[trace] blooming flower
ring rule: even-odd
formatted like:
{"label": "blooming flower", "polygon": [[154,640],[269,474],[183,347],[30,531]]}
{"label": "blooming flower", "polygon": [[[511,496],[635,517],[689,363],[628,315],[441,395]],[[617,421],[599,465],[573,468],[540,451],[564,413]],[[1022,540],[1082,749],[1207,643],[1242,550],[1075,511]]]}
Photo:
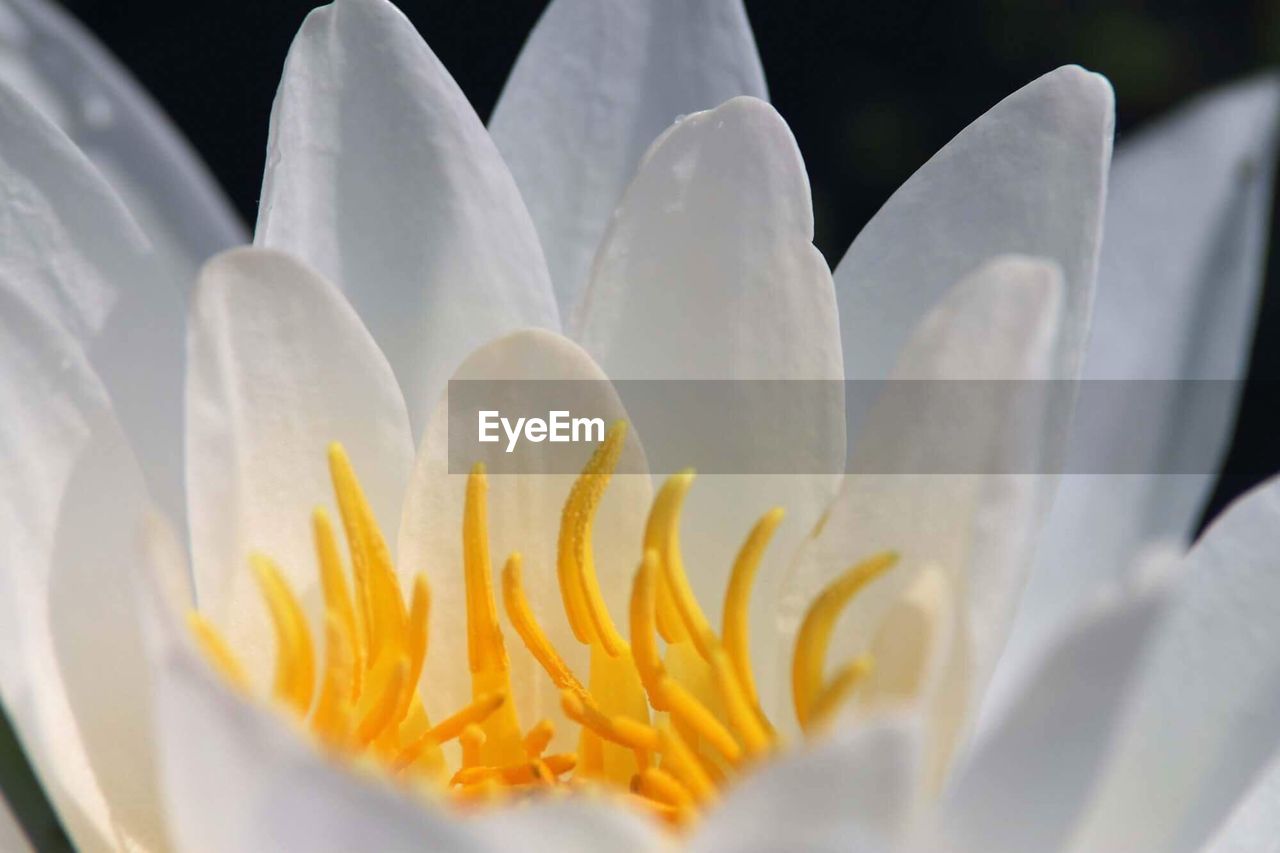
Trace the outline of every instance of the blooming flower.
{"label": "blooming flower", "polygon": [[[924,166],[867,226],[833,274],[813,247],[809,188],[796,144],[766,94],[740,5],[554,2],[530,39],[487,132],[412,26],[384,0],[340,0],[308,17],[290,53],[276,105],[255,246],[215,257],[194,284],[183,354],[182,298],[166,287],[175,266],[145,238],[108,182],[48,117],[0,89],[0,178],[9,226],[0,230],[4,492],[0,688],[31,756],[78,845],[91,849],[350,849],[660,846],[668,840],[646,811],[683,824],[695,849],[884,846],[1177,849],[1262,831],[1277,726],[1255,693],[1280,673],[1274,634],[1274,485],[1240,503],[1179,566],[1129,577],[1130,559],[1150,534],[1183,535],[1198,482],[1179,483],[1168,514],[1151,508],[1168,484],[1145,481],[1105,505],[1142,518],[1098,547],[1113,600],[1064,617],[1052,642],[1032,639],[984,703],[1028,571],[1049,484],[1036,476],[896,477],[859,474],[861,460],[888,472],[928,441],[934,417],[905,423],[884,408],[854,440],[849,477],[670,478],[654,494],[647,477],[609,473],[621,454],[642,452],[634,436],[615,428],[580,477],[446,473],[444,381],[457,378],[1043,378],[1238,374],[1258,275],[1256,258],[1278,108],[1271,80],[1223,92],[1119,155],[1106,204],[1112,123],[1110,86],[1074,66],[1053,71],[996,105]],[[639,809],[609,797],[538,798],[461,817],[444,802],[559,781],[580,767],[596,789],[635,783]],[[1048,410],[1018,411],[986,411],[991,462],[1053,452]],[[1167,304],[1134,342],[1132,301],[1148,299],[1155,280]],[[1221,444],[1226,421],[1202,431],[1169,413],[1169,439]],[[1087,338],[1105,203],[1109,210],[1096,332]],[[151,503],[190,526],[189,549],[154,517],[137,539]],[[1077,513],[1088,515],[1111,484],[1078,480]],[[842,438],[842,410],[802,413]],[[1057,509],[1071,544],[1097,531]],[[1187,319],[1209,300],[1216,325]],[[811,748],[780,749],[826,730]]]}

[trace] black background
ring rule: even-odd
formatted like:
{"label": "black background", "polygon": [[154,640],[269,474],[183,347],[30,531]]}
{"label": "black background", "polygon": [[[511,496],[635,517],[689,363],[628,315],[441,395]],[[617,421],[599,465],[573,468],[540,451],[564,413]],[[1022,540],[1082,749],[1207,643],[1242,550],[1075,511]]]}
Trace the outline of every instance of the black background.
{"label": "black background", "polygon": [[[918,0],[746,0],[774,103],[793,128],[810,171],[817,223],[816,243],[832,263],[839,259],[855,234],[901,182],[969,122],[1011,91],[1060,64],[1076,62],[1110,77],[1118,97],[1118,144],[1128,131],[1198,91],[1265,69],[1280,59],[1280,4],[1272,0],[1197,2],[1122,0],[983,0],[929,3]],[[314,0],[239,0],[140,2],[129,0],[64,0],[63,5],[83,21],[133,73],[191,141],[249,224],[256,214],[270,108],[289,42]],[[482,118],[487,118],[520,46],[545,3],[508,0],[403,0],[400,5],[453,74]],[[1280,263],[1270,261],[1245,398],[1227,469],[1204,515],[1210,519],[1229,499],[1280,466],[1280,408],[1273,405],[1280,387],[1269,382],[1280,374]],[[0,784],[42,850],[66,846],[55,819],[29,783],[30,772],[0,714]],[[1280,245],[1279,217],[1273,217],[1272,246]]]}
{"label": "black background", "polygon": [[[1280,3],[1258,0],[1229,2],[994,0],[961,3],[912,0],[746,0],[773,101],[797,137],[811,176],[817,224],[816,243],[833,264],[860,228],[906,178],[959,130],[1004,96],[1057,65],[1074,62],[1109,76],[1117,91],[1118,145],[1128,130],[1205,88],[1264,70],[1280,58]],[[248,224],[256,215],[271,103],[290,41],[314,0],[249,0],[245,2],[131,2],[127,0],[63,0],[66,6],[119,57],[187,135]],[[482,118],[488,118],[515,56],[546,3],[534,0],[404,0],[399,4],[452,73]],[[1271,262],[1245,399],[1226,474],[1206,510],[1206,519],[1267,472],[1280,471],[1280,414],[1264,381],[1280,374],[1280,349],[1272,332],[1280,328],[1280,270]]]}

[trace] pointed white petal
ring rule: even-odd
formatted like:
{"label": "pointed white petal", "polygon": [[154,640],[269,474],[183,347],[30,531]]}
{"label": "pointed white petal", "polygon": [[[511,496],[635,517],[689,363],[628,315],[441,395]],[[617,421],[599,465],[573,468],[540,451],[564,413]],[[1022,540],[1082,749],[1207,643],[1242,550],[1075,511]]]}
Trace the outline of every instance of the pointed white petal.
{"label": "pointed white petal", "polygon": [[184,291],[192,285],[199,265],[213,253],[247,241],[245,229],[193,150],[145,92],[84,27],[48,0],[5,0],[0,6],[0,80],[16,89],[62,129],[109,180],[163,256]]}
{"label": "pointed white petal", "polygon": [[[1192,379],[1239,380],[1245,372],[1263,268],[1276,150],[1280,137],[1280,80],[1270,77],[1240,83],[1199,99],[1153,127],[1125,140],[1118,148],[1112,170],[1094,324],[1085,364],[1084,379]],[[1062,482],[1010,649],[1032,650],[1085,595],[1121,572],[1146,541],[1167,536],[1188,540],[1214,478],[1208,474],[1181,473],[1165,476],[1069,476]],[[1223,381],[1209,395],[1193,386],[1169,395],[1166,406],[1142,424],[1148,456],[1136,466],[1151,473],[1215,471],[1227,447],[1239,389]],[[1123,406],[1109,425],[1102,407],[1090,408],[1090,446],[1073,448],[1071,459],[1084,459],[1083,467],[1107,457],[1107,449],[1096,444],[1101,435],[1133,447]],[[1021,653],[1001,665],[1015,669],[1027,662]]]}
{"label": "pointed white petal", "polygon": [[[682,120],[653,144],[619,208],[597,259],[580,318],[580,340],[612,379],[841,380],[842,374],[838,322],[829,269],[813,243],[813,216],[807,175],[794,139],[782,118],[767,103],[745,96]],[[682,538],[694,590],[710,614],[716,612],[738,547],[759,517],[777,505],[788,513],[762,563],[757,601],[771,601],[782,565],[819,518],[839,484],[845,453],[843,401],[836,395],[816,395],[809,411],[795,411],[770,434],[761,427],[732,429],[723,424],[681,424],[683,430],[715,430],[702,436],[725,459],[751,459],[758,449],[806,443],[814,475],[702,476],[689,495]],[[674,458],[666,446],[649,446],[649,458],[668,460],[668,471],[701,464],[699,459]],[[644,436],[670,434],[670,421],[654,428],[638,425]]]}
{"label": "pointed white petal", "polygon": [[153,495],[175,518],[182,511],[181,408],[183,306],[179,288],[166,279],[145,237],[106,182],[64,134],[22,100],[0,84],[0,219],[0,277],[76,338],[110,394],[119,419],[136,448]]}
{"label": "pointed white petal", "polygon": [[1045,257],[1061,265],[1065,281],[1063,331],[1059,346],[1063,379],[1076,376],[1088,328],[1114,122],[1112,89],[1104,78],[1069,65],[1045,75],[1006,98],[966,128],[908,180],[862,230],[837,268],[835,278],[840,304],[846,374],[850,377],[878,379],[886,376],[915,324],[950,284],[992,255],[1013,252]]}
{"label": "pointed white petal", "polygon": [[291,48],[272,116],[268,157],[255,243],[291,252],[337,284],[347,295],[391,363],[404,390],[414,428],[419,432],[453,370],[473,348],[519,326],[558,328],[556,308],[537,235],[507,167],[461,91],[406,18],[386,0],[341,0],[310,13]]}
{"label": "pointed white petal", "polygon": [[1185,577],[1169,614],[1152,641],[1152,651],[1117,742],[1094,808],[1076,842],[1083,849],[1139,849],[1194,850],[1204,844],[1276,753],[1280,740],[1280,620],[1280,574],[1275,569],[1280,546],[1280,481],[1272,479],[1236,502],[1215,522],[1189,554]]}
{"label": "pointed white petal", "polygon": [[[443,718],[472,699],[466,651],[466,601],[463,569],[462,528],[466,473],[450,473],[448,399],[444,399],[433,414],[418,452],[401,523],[400,562],[403,572],[426,571],[436,605],[431,610],[429,649],[423,676],[424,698],[433,718]],[[584,684],[588,675],[586,649],[575,640],[565,614],[556,576],[556,546],[562,508],[575,477],[558,469],[542,475],[526,469],[527,473],[489,476],[488,509],[494,595],[500,597],[502,568],[512,552],[522,553],[524,585],[531,607],[552,643]],[[525,329],[493,342],[470,355],[452,380],[563,380],[592,381],[584,395],[601,394],[601,399],[590,403],[591,410],[627,417],[602,371],[577,345],[551,332]],[[653,490],[644,473],[620,473],[610,481],[591,532],[601,590],[616,625],[625,634],[630,581],[640,560],[644,526]],[[563,721],[558,690],[524,648],[514,630],[504,629],[517,711],[526,726],[546,716],[557,722],[555,748],[576,749],[575,727]],[[646,472],[643,452],[633,429],[619,467],[619,472]],[[590,454],[583,448],[583,464]],[[551,460],[543,456],[529,463]]]}
{"label": "pointed white petal", "polygon": [[848,851],[863,853],[893,849],[906,830],[915,805],[919,759],[919,738],[914,726],[905,721],[891,721],[843,732],[800,753],[766,764],[733,788],[696,829],[689,848],[698,853],[762,853],[775,850]]}
{"label": "pointed white petal", "polygon": [[404,404],[390,368],[348,303],[333,285],[284,254],[246,247],[217,256],[200,274],[191,317],[187,395],[187,458],[193,559],[199,608],[219,625],[231,646],[254,671],[266,674],[274,657],[269,617],[246,559],[257,551],[275,559],[318,621],[318,577],[311,525],[312,508],[326,506],[336,525],[338,517],[326,457],[331,441],[343,443],[388,541],[394,543],[413,451]]}
{"label": "pointed white petal", "polygon": [[523,48],[491,118],[490,131],[518,183],[541,238],[562,316],[568,317],[586,286],[591,262],[613,212],[649,145],[679,117],[715,106],[739,94],[767,98],[765,82],[749,24],[740,0],[556,0],[547,8]]}
{"label": "pointed white petal", "polygon": [[0,494],[0,545],[4,570],[0,575],[0,695],[27,752],[70,834],[81,848],[95,851],[125,839],[155,848],[165,845],[163,814],[157,801],[148,700],[150,687],[127,575],[139,559],[137,534],[148,503],[141,476],[102,387],[73,339],[5,282],[0,289],[0,408],[6,416],[0,435],[0,467],[6,487]]}
{"label": "pointed white petal", "polygon": [[[922,572],[940,570],[950,601],[937,604],[944,611],[926,616],[954,624],[955,638],[940,637],[936,654],[948,655],[923,698],[931,715],[930,772],[935,783],[950,751],[962,735],[1002,646],[1024,578],[1038,520],[1046,499],[1047,478],[1038,475],[1054,444],[1046,413],[1053,400],[1041,393],[1054,364],[1061,311],[1062,277],[1055,264],[1028,258],[1006,257],[993,260],[956,285],[915,331],[892,378],[899,381],[885,391],[856,442],[848,478],[818,533],[807,543],[791,569],[779,611],[780,647],[789,652],[804,611],[833,577],[850,565],[886,549],[901,554],[901,564],[860,596],[832,638],[833,667],[862,650],[892,604]],[[937,464],[965,466],[931,474],[935,446],[952,447],[972,455],[936,460]],[[965,382],[953,393],[947,380],[1020,380],[1005,382]]]}
{"label": "pointed white petal", "polygon": [[992,725],[951,783],[952,790],[943,805],[942,824],[951,849],[958,851],[1050,851],[1064,848],[1107,757],[1131,685],[1137,680],[1147,641],[1170,601],[1177,560],[1172,550],[1156,555],[1155,578],[1151,566],[1144,566],[1133,580],[1075,618],[1018,690],[1017,699]]}
{"label": "pointed white petal", "polygon": [[670,851],[670,839],[650,816],[636,813],[611,800],[577,797],[569,799],[546,799],[516,808],[498,808],[481,815],[468,826],[498,850],[513,849],[513,844],[524,853],[590,853],[607,849],[611,853],[642,853],[646,851]]}

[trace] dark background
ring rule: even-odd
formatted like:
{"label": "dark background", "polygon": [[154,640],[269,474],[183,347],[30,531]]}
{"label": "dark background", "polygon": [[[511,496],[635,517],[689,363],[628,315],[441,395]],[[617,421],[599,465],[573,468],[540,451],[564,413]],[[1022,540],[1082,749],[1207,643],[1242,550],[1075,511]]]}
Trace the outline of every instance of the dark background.
{"label": "dark background", "polygon": [[[1005,95],[1056,66],[1073,61],[1110,77],[1118,97],[1118,143],[1130,130],[1198,91],[1262,70],[1280,61],[1280,4],[1272,0],[1150,0],[978,0],[971,2],[904,0],[746,0],[774,104],[791,125],[810,171],[817,223],[816,243],[832,262],[838,260],[856,233],[902,181],[957,132]],[[305,14],[319,0],[219,0],[215,2],[133,2],[129,0],[64,0],[63,4],[105,42],[187,135],[248,224],[256,215],[270,108],[288,45]],[[400,0],[406,12],[470,98],[481,117],[487,119],[515,56],[545,3],[514,0]],[[1272,405],[1280,388],[1267,382],[1280,374],[1280,263],[1271,259],[1248,385],[1228,469],[1206,511],[1207,520],[1235,495],[1280,465],[1280,408]],[[0,766],[16,759],[8,755],[0,724]],[[1280,234],[1273,223],[1273,247]]]}

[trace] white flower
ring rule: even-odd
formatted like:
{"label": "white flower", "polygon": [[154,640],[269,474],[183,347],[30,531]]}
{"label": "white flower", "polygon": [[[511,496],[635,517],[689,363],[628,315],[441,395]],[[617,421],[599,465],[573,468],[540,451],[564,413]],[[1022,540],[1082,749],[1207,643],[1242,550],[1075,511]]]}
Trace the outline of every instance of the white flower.
{"label": "white flower", "polygon": [[[441,396],[448,378],[1018,378],[1239,376],[1254,299],[1277,110],[1273,81],[1226,90],[1116,157],[1094,337],[1087,337],[1111,148],[1112,96],[1104,80],[1072,66],[1048,74],[996,105],[924,166],[865,228],[833,275],[813,247],[809,187],[794,139],[771,107],[740,4],[555,1],[529,39],[488,132],[410,24],[384,0],[340,0],[308,17],[290,53],[275,110],[256,243],[210,261],[193,290],[189,322],[171,280],[180,251],[152,245],[93,163],[52,122],[7,89],[0,89],[0,451],[6,483],[0,510],[0,690],[28,751],[76,843],[86,849],[642,849],[667,843],[658,826],[607,799],[553,798],[467,817],[383,783],[383,772],[334,761],[260,703],[246,702],[194,650],[172,611],[192,604],[185,556],[189,549],[199,605],[253,682],[270,670],[274,645],[246,555],[268,553],[300,596],[317,637],[322,622],[309,511],[331,495],[323,449],[339,441],[357,469],[371,512],[362,519],[339,453],[331,457],[356,548],[375,549],[371,520],[392,544],[403,590],[424,569],[433,590],[424,698],[436,724],[473,699],[463,639],[477,637],[479,554],[525,554],[524,589],[552,644],[585,680],[588,656],[561,610],[554,569],[560,515],[572,477],[493,478],[480,531],[481,481],[445,474]],[[793,742],[770,650],[790,644],[813,598],[851,564],[894,549],[901,564],[873,582],[830,643],[833,666],[875,655],[875,673],[853,669],[852,717],[825,741],[754,767],[685,837],[695,849],[868,848],[914,844],[981,849],[1175,849],[1267,837],[1279,666],[1274,485],[1245,500],[1175,569],[1140,584],[1125,575],[1150,535],[1185,537],[1202,482],[1068,481],[1078,492],[1049,521],[1064,543],[1038,554],[1050,580],[1032,582],[1025,607],[1060,595],[1068,559],[1088,536],[1096,589],[1117,587],[1100,611],[1071,605],[1028,624],[1063,624],[1052,640],[1026,639],[971,739],[1027,573],[1049,484],[1037,477],[850,477],[704,478],[689,495],[681,531],[698,601],[718,602],[742,536],[777,502],[789,511],[764,558],[752,637],[760,701]],[[629,602],[672,565],[665,536],[637,575],[652,490],[645,477],[616,477],[591,532],[601,600],[625,635]],[[504,621],[510,665],[505,701],[485,719],[557,720],[557,739],[574,748],[558,692]],[[850,466],[907,464],[937,419],[903,423],[888,406],[857,437]],[[991,462],[1053,452],[1043,409],[1022,420],[995,405],[988,413]],[[262,571],[285,640],[283,701],[311,699],[302,640],[272,568]],[[178,182],[166,197],[128,198],[136,219],[164,224],[190,205],[210,218],[195,230],[216,244],[220,217]],[[1221,450],[1230,414],[1205,427],[1170,411],[1156,429],[1174,445]],[[799,706],[836,694],[818,656],[800,671]],[[192,531],[188,550],[153,519],[148,537],[134,536],[152,503]],[[48,26],[73,57],[81,48],[42,7],[21,4],[18,20]],[[17,83],[58,84],[19,56]],[[842,410],[803,413],[843,436]],[[749,720],[731,720],[742,750],[751,749]],[[1124,529],[1114,535],[1089,516],[1101,508]],[[677,477],[656,506],[678,512]],[[610,645],[600,624],[586,632],[596,646]]]}

